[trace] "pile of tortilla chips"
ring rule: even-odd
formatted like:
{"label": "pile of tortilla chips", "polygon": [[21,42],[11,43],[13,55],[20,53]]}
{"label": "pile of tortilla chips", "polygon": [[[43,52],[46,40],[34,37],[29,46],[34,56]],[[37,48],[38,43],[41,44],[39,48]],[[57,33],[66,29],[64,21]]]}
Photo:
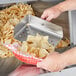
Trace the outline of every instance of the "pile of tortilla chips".
{"label": "pile of tortilla chips", "polygon": [[[55,50],[54,46],[49,43],[48,40],[48,36],[44,36],[37,34],[36,36],[28,35],[27,40],[22,42],[20,46],[18,47],[18,51],[22,51],[23,53],[28,54],[34,56],[38,58],[42,58],[42,59],[46,57],[49,53],[56,51]],[[66,38],[65,41],[61,40],[59,44],[58,44],[56,48],[62,48],[68,46],[69,42],[68,38],[67,40]]]}
{"label": "pile of tortilla chips", "polygon": [[[16,40],[15,40],[13,36],[14,30],[15,25],[19,23],[19,22],[25,15],[30,14],[34,15],[33,9],[32,9],[31,5],[21,3],[14,5],[10,7],[0,11],[0,57],[4,58],[5,57],[10,57],[10,52],[12,57],[13,55],[8,49],[3,46],[3,43],[6,43],[11,44],[15,42],[20,42]],[[8,56],[7,54],[8,52]]]}
{"label": "pile of tortilla chips", "polygon": [[36,36],[28,35],[27,40],[23,42],[21,46],[19,47],[20,51],[24,51],[25,54],[29,54],[38,58],[45,58],[49,53],[54,51],[54,47],[50,44],[49,44],[48,40],[48,36],[42,36],[38,34]]}
{"label": "pile of tortilla chips", "polygon": [[70,43],[70,42],[66,37],[65,39],[60,41],[59,44],[55,47],[57,48],[61,48],[66,47],[71,44]]}

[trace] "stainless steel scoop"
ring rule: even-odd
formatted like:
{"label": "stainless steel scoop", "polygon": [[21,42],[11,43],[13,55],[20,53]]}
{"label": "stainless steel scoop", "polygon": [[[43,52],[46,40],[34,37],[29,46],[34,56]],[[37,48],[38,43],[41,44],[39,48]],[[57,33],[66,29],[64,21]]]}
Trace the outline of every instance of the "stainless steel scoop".
{"label": "stainless steel scoop", "polygon": [[25,41],[26,40],[28,35],[36,35],[37,33],[44,36],[49,36],[49,41],[48,39],[49,43],[50,43],[55,46],[56,46],[63,37],[63,31],[62,27],[59,26],[50,22],[48,22],[44,20],[42,20],[42,19],[35,16],[29,15],[28,15],[24,17],[18,25],[16,25],[16,27],[14,29],[14,38],[18,39],[16,40]]}

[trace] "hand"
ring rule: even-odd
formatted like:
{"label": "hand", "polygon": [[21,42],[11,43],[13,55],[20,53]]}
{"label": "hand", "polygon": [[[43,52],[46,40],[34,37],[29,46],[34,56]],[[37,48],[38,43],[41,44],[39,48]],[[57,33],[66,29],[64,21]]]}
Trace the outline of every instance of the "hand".
{"label": "hand", "polygon": [[53,53],[46,57],[46,59],[45,59],[41,62],[37,63],[37,67],[45,69],[49,71],[54,72],[60,71],[66,67],[67,65],[67,60],[65,60],[63,56],[60,54],[56,52]]}
{"label": "hand", "polygon": [[47,21],[51,21],[51,20],[56,18],[62,13],[66,11],[72,10],[76,10],[76,0],[66,0],[62,2],[61,2],[58,4],[50,8],[46,9],[43,13],[41,17],[42,19],[46,19]]}
{"label": "hand", "polygon": [[54,6],[54,7],[46,9],[43,13],[41,17],[42,19],[46,19],[47,21],[51,21],[51,20],[56,18],[63,12],[56,6]]}

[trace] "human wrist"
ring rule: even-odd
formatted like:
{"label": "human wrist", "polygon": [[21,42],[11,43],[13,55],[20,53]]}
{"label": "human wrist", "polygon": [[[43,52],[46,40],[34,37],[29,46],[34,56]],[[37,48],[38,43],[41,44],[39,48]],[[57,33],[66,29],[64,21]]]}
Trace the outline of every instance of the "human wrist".
{"label": "human wrist", "polygon": [[66,11],[68,11],[68,1],[64,1],[55,6],[62,12],[60,13],[62,13]]}
{"label": "human wrist", "polygon": [[76,64],[76,47],[73,47],[75,48],[70,49],[60,55],[62,55],[62,57],[64,57],[65,62],[66,60],[67,66]]}
{"label": "human wrist", "polygon": [[64,65],[66,67],[72,64],[70,60],[69,55],[65,53],[63,53],[61,54],[61,58],[63,61],[62,62]]}

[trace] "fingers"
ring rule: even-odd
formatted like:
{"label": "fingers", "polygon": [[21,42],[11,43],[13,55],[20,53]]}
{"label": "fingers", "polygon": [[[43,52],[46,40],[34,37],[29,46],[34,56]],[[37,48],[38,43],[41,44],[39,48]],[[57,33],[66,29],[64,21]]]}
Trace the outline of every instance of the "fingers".
{"label": "fingers", "polygon": [[37,62],[37,67],[40,68],[53,72],[57,72],[62,70],[64,68],[62,68],[57,65],[53,65],[53,64],[48,66],[47,64],[49,63],[45,64],[45,62],[39,62],[38,64]]}
{"label": "fingers", "polygon": [[42,15],[41,18],[47,20],[47,21],[51,21],[54,17],[54,15],[50,9],[50,12],[45,10]]}
{"label": "fingers", "polygon": [[44,60],[41,61],[43,62],[38,62],[37,65],[37,67],[42,68],[49,71],[54,72],[56,72],[62,70],[65,66],[65,65],[61,56],[62,55],[57,52],[52,52],[54,53],[50,53]]}
{"label": "fingers", "polygon": [[45,10],[42,15],[41,18],[47,20],[47,21],[51,21],[54,17],[53,13],[50,12],[49,14],[49,11],[47,11]]}
{"label": "fingers", "polygon": [[49,22],[54,18],[50,16],[49,17],[48,16],[46,20]]}
{"label": "fingers", "polygon": [[39,62],[38,64],[37,62],[37,67],[40,68],[53,72],[60,70],[52,65],[48,66],[47,64],[49,63],[45,64],[45,62]]}
{"label": "fingers", "polygon": [[50,14],[46,19],[47,21],[51,21],[54,17],[54,15],[55,14],[51,13]]}
{"label": "fingers", "polygon": [[48,16],[46,10],[45,10],[42,15],[41,17],[42,19],[46,19]]}
{"label": "fingers", "polygon": [[45,13],[43,13],[41,17],[42,19],[46,19],[47,21],[51,21],[54,17],[54,15],[50,13],[50,15],[48,15]]}
{"label": "fingers", "polygon": [[63,12],[59,10],[61,9],[58,8],[58,6],[54,6],[54,7],[49,8],[44,11],[41,17],[43,19],[48,20],[46,21],[51,21],[51,20],[56,18]]}

